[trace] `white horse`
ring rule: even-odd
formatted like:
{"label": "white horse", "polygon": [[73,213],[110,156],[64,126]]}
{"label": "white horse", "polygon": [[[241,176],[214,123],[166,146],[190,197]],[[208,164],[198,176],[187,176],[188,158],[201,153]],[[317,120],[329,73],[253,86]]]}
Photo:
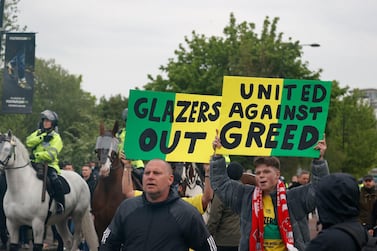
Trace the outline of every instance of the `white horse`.
{"label": "white horse", "polygon": [[[66,180],[70,187],[70,192],[65,195],[65,210],[63,214],[59,215],[55,215],[55,201],[50,202],[50,197],[46,191],[45,202],[41,201],[43,181],[37,178],[35,169],[30,164],[28,151],[21,141],[10,132],[0,135],[0,169],[5,170],[8,187],[4,199],[4,209],[6,217],[8,231],[10,236],[11,251],[18,249],[19,237],[19,228],[22,224],[31,226],[33,230],[34,246],[33,251],[37,251],[42,250],[43,238],[45,229],[45,225],[56,225],[57,229],[63,240],[66,250],[76,250],[80,242],[83,234],[89,246],[90,250],[98,250],[99,244],[90,212],[90,194],[88,186],[85,181],[75,172],[62,170],[61,174]],[[68,217],[72,217],[75,228],[73,239],[67,225],[67,221]],[[49,211],[52,213],[48,218]]]}

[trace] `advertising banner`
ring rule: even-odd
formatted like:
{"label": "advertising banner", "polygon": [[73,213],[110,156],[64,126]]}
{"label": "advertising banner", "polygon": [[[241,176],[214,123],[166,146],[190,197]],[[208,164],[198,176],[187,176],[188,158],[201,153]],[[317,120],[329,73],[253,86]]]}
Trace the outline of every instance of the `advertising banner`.
{"label": "advertising banner", "polygon": [[3,86],[2,109],[3,113],[32,113],[32,102],[34,82],[35,45],[35,33],[6,33],[5,54],[5,63],[3,75]]}

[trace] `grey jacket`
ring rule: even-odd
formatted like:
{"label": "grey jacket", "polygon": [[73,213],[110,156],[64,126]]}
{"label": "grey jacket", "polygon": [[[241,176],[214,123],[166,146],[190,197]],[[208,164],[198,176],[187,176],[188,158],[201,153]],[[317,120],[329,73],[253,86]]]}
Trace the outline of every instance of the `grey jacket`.
{"label": "grey jacket", "polygon": [[[240,251],[249,251],[249,236],[251,229],[251,206],[252,196],[255,186],[241,184],[230,179],[227,175],[226,170],[225,158],[216,156],[211,159],[211,173],[210,177],[212,187],[217,195],[220,197],[224,204],[240,215],[241,233],[241,238],[239,248]],[[326,160],[312,160],[312,167],[311,183],[287,191],[287,200],[294,236],[295,246],[299,251],[303,251],[306,245],[310,240],[310,236],[308,224],[307,214],[315,210],[315,189],[321,177],[329,174],[328,166]],[[273,202],[276,208],[276,191],[271,194]]]}

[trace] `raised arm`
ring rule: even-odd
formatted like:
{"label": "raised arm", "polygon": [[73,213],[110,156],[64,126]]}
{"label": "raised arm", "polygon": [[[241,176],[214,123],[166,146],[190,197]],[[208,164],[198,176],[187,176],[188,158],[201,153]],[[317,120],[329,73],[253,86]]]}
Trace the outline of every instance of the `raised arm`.
{"label": "raised arm", "polygon": [[123,152],[121,150],[120,155],[120,159],[123,165],[124,169],[123,175],[122,178],[122,193],[128,198],[134,197],[134,193],[132,177],[131,178],[132,166],[131,161],[126,159],[126,158]]}
{"label": "raised arm", "polygon": [[235,212],[239,214],[241,211],[244,196],[247,196],[254,190],[255,186],[247,186],[240,183],[232,180],[228,177],[226,169],[226,163],[224,157],[216,154],[216,149],[221,148],[221,143],[218,136],[216,136],[212,146],[215,152],[215,153],[211,160],[210,167],[210,175],[211,185],[216,195],[220,198],[224,205],[230,208]]}
{"label": "raised arm", "polygon": [[292,203],[299,206],[296,207],[294,212],[295,218],[300,220],[306,218],[308,213],[313,212],[316,206],[316,197],[315,199],[316,188],[321,178],[329,174],[329,170],[327,162],[324,158],[325,152],[327,148],[325,137],[321,140],[319,140],[317,144],[314,148],[320,151],[319,158],[312,159],[311,168],[311,182],[305,185],[287,191],[288,203]]}
{"label": "raised arm", "polygon": [[204,164],[205,177],[204,190],[202,198],[202,202],[203,210],[207,210],[206,209],[210,201],[212,200],[213,196],[213,190],[211,186],[210,179],[210,165],[208,164]]}
{"label": "raised arm", "polygon": [[329,171],[328,164],[324,157],[325,153],[327,149],[326,139],[324,133],[323,138],[323,139],[318,141],[317,146],[316,144],[315,149],[319,150],[320,154],[319,158],[315,159],[313,159],[312,164],[312,177],[311,182],[315,185],[317,184],[322,177],[329,174]]}
{"label": "raised arm", "polygon": [[318,142],[314,149],[316,149],[320,151],[320,158],[319,156],[318,160],[324,160],[324,156],[327,149],[326,139],[325,137],[325,133],[323,136],[323,139],[318,141]]}

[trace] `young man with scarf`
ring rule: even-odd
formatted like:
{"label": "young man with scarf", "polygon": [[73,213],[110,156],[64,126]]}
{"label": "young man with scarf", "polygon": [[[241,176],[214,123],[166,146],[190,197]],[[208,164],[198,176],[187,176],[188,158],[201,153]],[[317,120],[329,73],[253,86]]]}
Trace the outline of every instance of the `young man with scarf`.
{"label": "young man with scarf", "polygon": [[[211,175],[210,173],[211,184],[215,192],[222,200],[224,204],[240,215],[241,225],[241,237],[239,250],[244,251],[289,251],[304,250],[306,245],[310,240],[308,221],[306,215],[315,209],[315,189],[321,177],[329,174],[327,162],[323,159],[326,148],[326,144],[325,139],[319,141],[315,148],[320,151],[320,158],[312,160],[312,182],[294,189],[286,191],[284,184],[280,179],[280,161],[275,157],[257,157],[254,161],[255,171],[257,186],[245,185],[230,180],[226,173],[225,161],[222,156],[214,155],[211,161]],[[221,147],[221,142],[217,136],[213,144],[214,149]]]}

